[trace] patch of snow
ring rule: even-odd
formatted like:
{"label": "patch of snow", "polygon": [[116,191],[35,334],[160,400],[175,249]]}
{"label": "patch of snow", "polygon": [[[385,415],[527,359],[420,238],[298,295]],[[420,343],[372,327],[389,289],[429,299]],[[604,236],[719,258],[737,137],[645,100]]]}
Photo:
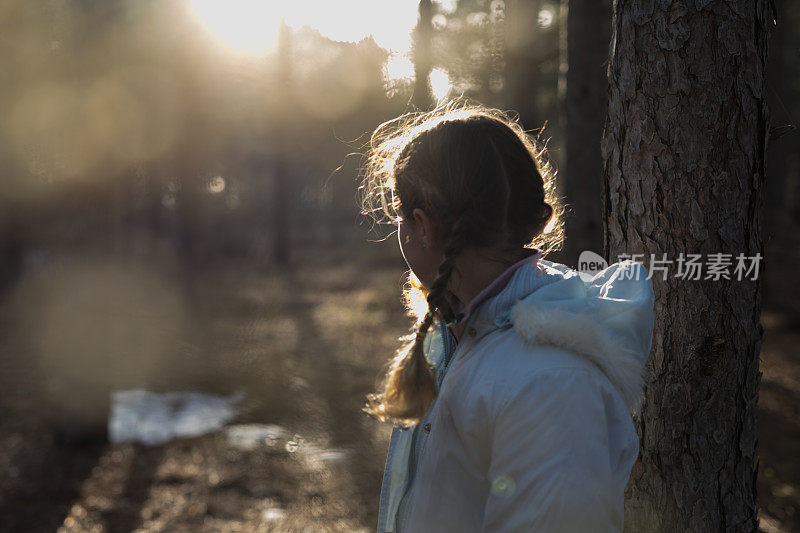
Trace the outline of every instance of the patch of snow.
{"label": "patch of snow", "polygon": [[238,449],[247,451],[256,449],[260,445],[274,446],[280,440],[285,439],[289,432],[284,428],[278,425],[252,424],[245,424],[241,425],[233,425],[225,428],[225,435],[231,445]]}
{"label": "patch of snow", "polygon": [[177,439],[198,436],[218,430],[234,418],[237,413],[236,405],[243,399],[243,395],[222,396],[193,392],[180,392],[156,393],[144,390],[127,390],[112,392],[109,425],[109,438],[112,443],[137,442],[147,445],[158,445]]}
{"label": "patch of snow", "polygon": [[271,508],[263,511],[262,516],[263,520],[267,522],[271,522],[280,521],[284,519],[286,515],[285,510],[278,508]]}

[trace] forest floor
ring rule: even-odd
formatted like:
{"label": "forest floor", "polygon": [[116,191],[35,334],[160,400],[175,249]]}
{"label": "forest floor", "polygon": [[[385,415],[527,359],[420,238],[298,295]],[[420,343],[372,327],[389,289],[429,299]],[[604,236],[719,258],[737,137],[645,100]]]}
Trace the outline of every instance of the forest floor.
{"label": "forest floor", "polygon": [[764,332],[760,363],[762,373],[759,397],[757,453],[760,459],[757,486],[762,530],[768,532],[800,532],[800,282],[796,279],[800,262],[800,225],[790,220],[783,219],[771,223],[765,237],[765,262],[761,320]]}
{"label": "forest floor", "polygon": [[[183,339],[174,361],[165,365],[161,381],[148,384],[159,390],[196,390],[215,393],[244,392],[245,401],[235,424],[272,423],[284,428],[284,436],[242,449],[220,432],[150,447],[139,444],[62,444],[52,426],[42,375],[29,342],[10,331],[0,332],[0,518],[0,532],[169,531],[373,531],[377,520],[378,497],[390,426],[373,421],[359,410],[380,379],[381,368],[407,326],[399,297],[403,266],[393,242],[366,245],[355,252],[299,255],[292,270],[256,272],[251,268],[233,267],[211,270],[192,279],[194,328]],[[790,283],[800,256],[800,231],[796,228],[768,238],[762,320],[765,330],[762,353],[758,451],[760,458],[758,487],[763,532],[800,532],[800,333],[800,284]]]}

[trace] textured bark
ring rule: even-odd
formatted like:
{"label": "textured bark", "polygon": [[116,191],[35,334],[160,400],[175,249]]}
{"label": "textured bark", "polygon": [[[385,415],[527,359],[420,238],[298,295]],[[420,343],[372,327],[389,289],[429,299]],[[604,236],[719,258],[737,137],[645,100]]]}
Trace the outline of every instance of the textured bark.
{"label": "textured bark", "polygon": [[[649,266],[651,253],[674,261],[680,253],[719,253],[763,255],[761,227],[768,122],[764,79],[768,31],[773,17],[767,0],[616,0],[608,77],[610,84],[609,117],[603,142],[604,172],[604,254],[609,261],[623,253],[643,253]],[[674,263],[665,280],[653,275],[656,298],[656,326],[649,365],[649,382],[642,414],[635,418],[641,441],[640,458],[631,475],[626,502],[626,531],[756,531],[758,522],[755,495],[756,410],[759,378],[761,270],[757,280],[685,280],[677,277]]]}
{"label": "textured bark", "polygon": [[562,0],[562,17],[566,13],[566,37],[560,40],[566,47],[566,59],[564,112],[566,117],[566,157],[560,173],[564,180],[567,203],[572,207],[566,222],[566,256],[576,262],[582,250],[602,251],[602,224],[600,199],[602,183],[602,163],[600,147],[607,102],[607,81],[605,75],[605,65],[608,55],[611,13],[609,4],[601,0]]}

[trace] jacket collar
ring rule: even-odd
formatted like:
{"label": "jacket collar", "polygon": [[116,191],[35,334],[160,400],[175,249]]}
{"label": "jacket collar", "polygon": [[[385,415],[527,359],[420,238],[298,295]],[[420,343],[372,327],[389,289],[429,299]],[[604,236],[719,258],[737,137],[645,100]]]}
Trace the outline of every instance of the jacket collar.
{"label": "jacket collar", "polygon": [[487,298],[476,306],[473,310],[471,320],[463,320],[464,328],[468,325],[482,331],[510,327],[512,323],[512,309],[513,305],[542,287],[562,279],[562,275],[542,267],[543,260],[537,254],[537,262],[525,262],[516,268],[508,281],[499,293]]}
{"label": "jacket collar", "polygon": [[588,276],[562,264],[539,259],[540,272],[535,264],[525,264],[517,268],[505,288],[498,294],[478,305],[468,325],[477,329],[480,336],[494,329],[511,327],[529,343],[555,345],[577,353],[595,364],[606,376],[633,413],[639,410],[645,383],[645,365],[651,349],[654,321],[654,295],[651,281],[643,264],[630,260],[614,263],[593,276]]}
{"label": "jacket collar", "polygon": [[509,267],[495,279],[465,306],[459,306],[457,301],[451,301],[452,308],[457,318],[451,326],[453,333],[457,340],[460,340],[468,322],[472,314],[480,304],[503,291],[503,290],[514,275],[516,271],[524,265],[532,265],[537,268],[537,275],[541,273],[538,269],[537,263],[543,254],[539,249],[534,249],[529,251],[527,256]]}

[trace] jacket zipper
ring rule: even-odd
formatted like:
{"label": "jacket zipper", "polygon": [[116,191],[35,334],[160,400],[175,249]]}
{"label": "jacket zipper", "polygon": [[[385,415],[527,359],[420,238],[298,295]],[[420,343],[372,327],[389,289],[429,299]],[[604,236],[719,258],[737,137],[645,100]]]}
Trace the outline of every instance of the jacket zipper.
{"label": "jacket zipper", "polygon": [[[395,531],[398,530],[397,526],[399,517],[404,514],[407,507],[407,503],[406,498],[415,474],[417,458],[416,455],[416,444],[419,426],[422,424],[422,420],[414,427],[411,438],[408,475],[398,508],[397,516],[395,518]],[[441,314],[438,314],[439,320],[440,335],[444,344],[443,363],[440,374],[444,374],[446,370],[453,358],[450,352],[451,344],[450,333],[444,320]],[[437,375],[437,392],[440,385]]]}

